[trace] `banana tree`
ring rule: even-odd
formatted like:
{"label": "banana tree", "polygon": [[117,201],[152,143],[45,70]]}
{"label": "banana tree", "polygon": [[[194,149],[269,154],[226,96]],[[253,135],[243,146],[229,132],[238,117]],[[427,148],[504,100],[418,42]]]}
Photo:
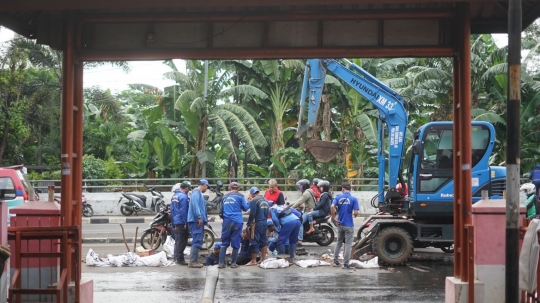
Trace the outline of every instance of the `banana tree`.
{"label": "banana tree", "polygon": [[257,148],[266,146],[267,142],[257,122],[249,110],[240,105],[230,102],[231,96],[237,94],[261,98],[265,98],[266,94],[254,86],[246,85],[234,85],[232,72],[216,68],[217,63],[211,62],[208,71],[208,85],[205,99],[204,88],[204,68],[201,61],[191,60],[186,62],[187,74],[174,70],[164,75],[168,78],[175,80],[178,84],[182,91],[175,103],[175,108],[182,113],[185,125],[195,142],[192,149],[192,153],[197,156],[191,163],[189,175],[193,177],[199,176],[200,165],[206,161],[213,162],[213,153],[207,149],[208,136],[212,136],[216,139],[216,143],[226,148],[230,155],[238,158],[238,153],[233,144],[232,134],[239,138],[240,142],[248,157],[252,159],[261,159]]}

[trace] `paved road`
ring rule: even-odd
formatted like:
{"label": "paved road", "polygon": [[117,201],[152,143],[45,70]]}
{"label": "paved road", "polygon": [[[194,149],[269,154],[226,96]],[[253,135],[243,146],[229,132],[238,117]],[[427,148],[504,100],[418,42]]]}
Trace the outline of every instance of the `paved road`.
{"label": "paved road", "polygon": [[[413,261],[407,266],[391,268],[345,270],[331,267],[303,268],[294,265],[285,269],[272,269],[266,270],[256,267],[241,267],[237,270],[228,268],[220,270],[215,295],[215,302],[300,302],[304,303],[308,300],[314,302],[378,302],[429,303],[444,302],[444,285],[446,276],[452,276],[453,266],[452,262],[423,262]],[[184,266],[158,267],[92,267],[83,265],[83,278],[94,280],[94,303],[127,302],[133,303],[174,302],[200,302],[205,283],[206,269],[191,269]],[[83,244],[84,256],[90,247],[104,257],[106,253],[121,254],[127,250],[122,244]],[[305,245],[305,249],[309,254],[298,258],[319,259],[326,249],[313,245]]]}
{"label": "paved road", "polygon": [[[118,223],[99,224],[83,223],[82,229],[83,237],[84,238],[117,237],[122,237],[121,229]],[[133,237],[137,226],[139,227],[139,239],[142,231],[148,227],[152,217],[144,217],[147,223],[127,223],[123,224],[126,235],[126,237]],[[221,219],[218,217],[216,217],[216,222],[211,222],[210,224],[219,238],[221,234]],[[354,220],[355,226],[355,234],[358,229],[361,225],[365,218],[366,217],[359,217]]]}

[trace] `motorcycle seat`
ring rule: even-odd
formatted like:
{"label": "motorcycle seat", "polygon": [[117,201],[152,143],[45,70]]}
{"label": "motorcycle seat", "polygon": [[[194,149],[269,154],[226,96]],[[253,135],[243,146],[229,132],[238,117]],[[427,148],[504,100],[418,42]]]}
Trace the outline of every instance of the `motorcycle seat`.
{"label": "motorcycle seat", "polygon": [[142,200],[142,201],[146,201],[146,198],[148,198],[144,195],[132,193],[127,193],[130,195],[132,195]]}
{"label": "motorcycle seat", "polygon": [[325,216],[318,216],[313,218],[313,220],[317,223],[319,223],[327,221],[327,220],[331,217],[327,215]]}

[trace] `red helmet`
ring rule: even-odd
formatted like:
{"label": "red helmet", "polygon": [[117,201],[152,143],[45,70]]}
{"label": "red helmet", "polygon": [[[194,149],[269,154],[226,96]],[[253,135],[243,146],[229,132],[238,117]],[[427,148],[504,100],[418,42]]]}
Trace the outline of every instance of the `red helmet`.
{"label": "red helmet", "polygon": [[[403,197],[406,197],[408,194],[408,185],[407,183],[403,183],[405,184],[405,188],[404,189],[401,193],[402,198]],[[401,183],[399,183],[396,185],[396,189],[397,191],[401,191],[402,190],[402,186]]]}

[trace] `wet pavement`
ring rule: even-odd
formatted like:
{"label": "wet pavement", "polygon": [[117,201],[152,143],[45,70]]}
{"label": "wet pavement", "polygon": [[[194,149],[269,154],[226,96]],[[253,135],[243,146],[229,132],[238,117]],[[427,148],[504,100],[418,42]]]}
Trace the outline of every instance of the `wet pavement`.
{"label": "wet pavement", "polygon": [[446,264],[423,263],[421,265],[415,264],[416,269],[408,267],[397,267],[393,273],[384,267],[380,269],[366,269],[346,270],[339,268],[327,267],[309,268],[305,269],[295,266],[284,269],[264,270],[248,270],[236,271],[232,269],[220,270],[216,293],[215,302],[304,302],[308,301],[317,302],[444,302],[444,287],[445,277],[453,275],[453,266]]}
{"label": "wet pavement", "polygon": [[[242,266],[236,270],[228,268],[220,270],[215,295],[215,302],[304,302],[395,302],[444,302],[444,291],[445,277],[453,275],[453,264],[449,255],[436,250],[423,250],[414,254],[430,258],[415,258],[408,266],[392,267],[382,267],[378,269],[359,269],[347,270],[326,266],[311,268],[302,268],[296,265],[283,269],[266,269]],[[156,267],[92,267],[83,265],[83,278],[94,280],[94,303],[128,302],[133,303],[174,302],[200,302],[205,283],[206,269],[191,269],[184,266]],[[304,246],[311,255],[298,257],[317,259],[329,249],[333,249],[333,245],[324,247],[315,246]],[[109,252],[116,250],[125,252],[125,247],[108,245],[92,247],[102,257],[105,249]],[[438,260],[437,262],[421,260]]]}

